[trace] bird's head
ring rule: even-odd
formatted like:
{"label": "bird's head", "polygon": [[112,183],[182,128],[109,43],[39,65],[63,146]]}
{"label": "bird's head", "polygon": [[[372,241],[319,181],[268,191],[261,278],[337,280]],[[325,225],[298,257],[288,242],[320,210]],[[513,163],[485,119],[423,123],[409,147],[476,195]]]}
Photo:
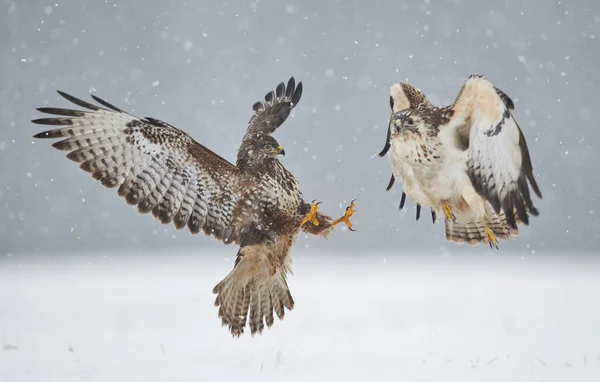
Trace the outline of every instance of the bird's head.
{"label": "bird's head", "polygon": [[263,133],[255,133],[250,138],[244,140],[238,151],[238,164],[250,165],[255,168],[273,160],[277,160],[279,155],[285,155],[285,151],[275,138],[270,135]]}
{"label": "bird's head", "polygon": [[270,135],[262,134],[260,138],[255,141],[256,155],[265,159],[270,158],[276,158],[280,155],[285,156],[285,151],[275,138]]}
{"label": "bird's head", "polygon": [[396,137],[409,135],[407,134],[423,133],[426,128],[425,122],[421,116],[412,109],[405,109],[393,114],[390,124],[390,134],[392,139]]}
{"label": "bird's head", "polygon": [[418,112],[428,108],[433,108],[433,106],[427,99],[423,93],[412,85],[404,83],[396,83],[390,87],[390,106],[392,113],[390,118],[387,132],[385,145],[383,149],[378,155],[382,157],[386,155],[391,146],[391,139],[399,137],[405,137],[407,133],[416,133],[425,128],[423,121]]}

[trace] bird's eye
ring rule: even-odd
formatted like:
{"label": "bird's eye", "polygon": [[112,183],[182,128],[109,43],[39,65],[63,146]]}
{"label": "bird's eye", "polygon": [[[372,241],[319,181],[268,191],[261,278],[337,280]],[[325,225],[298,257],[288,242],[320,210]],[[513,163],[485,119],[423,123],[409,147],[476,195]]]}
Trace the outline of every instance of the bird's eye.
{"label": "bird's eye", "polygon": [[268,144],[264,146],[264,149],[268,151],[272,151],[273,150],[273,146],[269,144]]}
{"label": "bird's eye", "polygon": [[404,119],[403,124],[405,126],[410,127],[414,125],[414,120],[412,118],[408,117]]}

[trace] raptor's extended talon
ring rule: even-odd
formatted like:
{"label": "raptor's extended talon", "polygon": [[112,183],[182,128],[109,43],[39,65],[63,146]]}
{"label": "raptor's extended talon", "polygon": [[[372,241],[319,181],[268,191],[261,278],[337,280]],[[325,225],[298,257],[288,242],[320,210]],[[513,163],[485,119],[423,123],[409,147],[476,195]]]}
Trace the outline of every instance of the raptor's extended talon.
{"label": "raptor's extended talon", "polygon": [[451,221],[456,222],[456,218],[454,214],[450,205],[446,203],[442,203],[442,210],[446,219]]}
{"label": "raptor's extended talon", "polygon": [[488,227],[484,227],[485,238],[488,243],[490,246],[490,248],[494,248],[499,249],[498,242],[495,235],[492,230]]}
{"label": "raptor's extended talon", "polygon": [[332,227],[338,224],[339,223],[344,222],[350,231],[356,231],[352,228],[352,224],[349,219],[354,213],[354,205],[355,199],[353,199],[348,207],[346,207],[346,210],[344,215],[332,223]]}
{"label": "raptor's extended talon", "polygon": [[311,203],[309,212],[305,215],[300,224],[300,226],[302,226],[306,223],[310,221],[311,222],[316,226],[320,224],[317,218],[316,219],[316,214],[318,210],[318,205],[322,202],[317,202],[314,199]]}

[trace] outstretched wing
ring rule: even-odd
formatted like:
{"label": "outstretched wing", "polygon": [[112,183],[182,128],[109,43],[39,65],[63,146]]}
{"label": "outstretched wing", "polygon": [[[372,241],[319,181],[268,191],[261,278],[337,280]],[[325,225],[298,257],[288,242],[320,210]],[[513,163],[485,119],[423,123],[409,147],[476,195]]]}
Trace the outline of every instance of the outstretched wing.
{"label": "outstretched wing", "polygon": [[60,127],[37,134],[34,138],[63,138],[52,145],[57,149],[68,152],[67,158],[80,164],[81,169],[90,173],[105,186],[111,188],[119,187],[118,194],[126,199],[128,204],[136,205],[140,213],[151,212],[163,225],[173,221],[178,230],[187,225],[192,234],[201,231],[227,243],[237,240],[235,230],[230,224],[232,211],[238,199],[239,170],[232,164],[195,141],[187,134],[171,125],[151,117],[141,118],[131,115],[99,98],[91,95],[102,107],[94,105],[59,91],[59,94],[71,102],[87,110],[83,111],[58,108],[38,108],[40,112],[54,115],[53,117],[36,119],[33,123]]}
{"label": "outstretched wing", "polygon": [[467,165],[469,177],[474,187],[481,196],[490,202],[496,213],[504,212],[508,223],[512,228],[516,228],[516,217],[526,225],[529,221],[529,214],[537,217],[538,213],[532,202],[529,189],[529,184],[541,199],[541,193],[533,175],[532,165],[526,142],[522,132],[511,113],[515,106],[508,96],[494,86],[482,76],[472,75],[467,79],[452,106],[453,113],[449,124],[455,127],[458,141],[467,141],[470,154]]}
{"label": "outstretched wing", "polygon": [[303,87],[300,81],[296,86],[294,77],[291,77],[286,85],[282,82],[277,86],[276,90],[270,92],[265,95],[265,102],[256,102],[253,106],[254,114],[250,119],[246,135],[254,133],[261,132],[268,134],[272,133],[285,122],[292,110],[297,104],[301,97]]}

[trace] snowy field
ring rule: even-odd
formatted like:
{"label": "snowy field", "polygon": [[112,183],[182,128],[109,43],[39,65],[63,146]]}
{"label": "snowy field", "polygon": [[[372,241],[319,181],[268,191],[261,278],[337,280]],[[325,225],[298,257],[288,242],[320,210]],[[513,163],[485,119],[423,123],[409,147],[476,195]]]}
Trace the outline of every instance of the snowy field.
{"label": "snowy field", "polygon": [[289,280],[296,307],[261,336],[232,339],[218,321],[211,288],[230,271],[232,258],[219,254],[206,255],[162,254],[39,256],[14,255],[0,260],[0,332],[4,346],[0,354],[0,381],[251,381],[255,380],[326,381],[600,381],[600,264],[578,259],[545,260],[497,252],[472,258],[387,259],[382,253],[355,259],[314,255],[294,258],[294,274]]}

